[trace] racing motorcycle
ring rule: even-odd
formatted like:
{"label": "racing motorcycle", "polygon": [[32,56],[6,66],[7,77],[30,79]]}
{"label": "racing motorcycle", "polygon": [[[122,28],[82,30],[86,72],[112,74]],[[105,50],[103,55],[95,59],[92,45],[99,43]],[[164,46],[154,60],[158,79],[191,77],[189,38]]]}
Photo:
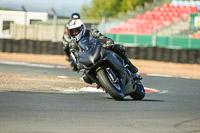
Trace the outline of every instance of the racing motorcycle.
{"label": "racing motorcycle", "polygon": [[73,51],[75,50],[71,49],[71,53],[72,61],[78,65],[79,70],[84,70],[84,72],[88,79],[93,82],[102,87],[113,99],[118,100],[123,100],[125,96],[129,96],[133,98],[135,100],[141,100],[143,99],[145,95],[145,91],[143,86],[141,82],[141,76],[136,73],[131,73],[131,72],[128,67],[120,56],[113,52],[105,48],[103,44],[99,42],[99,40],[92,37],[84,37],[79,41],[77,45],[78,49],[78,53]]}

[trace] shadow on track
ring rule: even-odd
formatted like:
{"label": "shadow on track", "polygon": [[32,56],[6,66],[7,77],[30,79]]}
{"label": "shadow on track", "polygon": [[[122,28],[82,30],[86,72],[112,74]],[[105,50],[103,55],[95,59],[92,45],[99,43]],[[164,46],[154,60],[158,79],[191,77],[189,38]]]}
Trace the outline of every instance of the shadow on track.
{"label": "shadow on track", "polygon": [[[119,102],[122,102],[135,101],[148,102],[164,102],[166,101],[162,100],[148,99],[139,100],[129,99],[127,98],[126,100],[126,98],[123,100]],[[106,98],[106,99],[113,100],[115,99],[110,98]]]}

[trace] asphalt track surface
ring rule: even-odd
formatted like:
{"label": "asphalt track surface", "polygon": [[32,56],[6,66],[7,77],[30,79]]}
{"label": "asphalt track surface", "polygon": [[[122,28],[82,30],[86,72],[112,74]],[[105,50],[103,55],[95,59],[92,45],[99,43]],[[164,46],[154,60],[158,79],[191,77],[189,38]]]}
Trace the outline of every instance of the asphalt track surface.
{"label": "asphalt track surface", "polygon": [[[14,133],[75,133],[114,133],[112,132],[121,133],[200,133],[200,80],[168,77],[161,77],[143,76],[143,82],[144,86],[160,90],[162,92],[151,93],[147,93],[143,101],[133,101],[130,97],[126,97],[124,101],[116,101],[110,98],[109,94],[101,93],[89,93],[85,92],[79,93],[44,93],[22,92],[0,92],[0,132],[5,133],[9,132]],[[79,78],[80,74],[77,74],[67,69],[45,68],[25,66],[15,65],[0,64],[0,73],[11,73],[32,75],[61,76],[75,77]]]}

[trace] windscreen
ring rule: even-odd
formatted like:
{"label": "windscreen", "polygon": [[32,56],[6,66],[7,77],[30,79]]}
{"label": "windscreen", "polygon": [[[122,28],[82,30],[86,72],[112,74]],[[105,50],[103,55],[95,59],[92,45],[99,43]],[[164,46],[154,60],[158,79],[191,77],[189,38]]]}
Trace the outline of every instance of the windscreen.
{"label": "windscreen", "polygon": [[82,50],[86,51],[89,50],[96,45],[97,41],[98,40],[92,37],[86,37],[82,38],[79,42],[79,44]]}

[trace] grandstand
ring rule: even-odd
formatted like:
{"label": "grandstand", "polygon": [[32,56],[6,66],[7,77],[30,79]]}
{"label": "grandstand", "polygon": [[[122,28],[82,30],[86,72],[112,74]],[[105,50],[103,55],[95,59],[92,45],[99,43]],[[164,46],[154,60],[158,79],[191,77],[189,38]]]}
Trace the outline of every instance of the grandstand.
{"label": "grandstand", "polygon": [[157,35],[161,36],[165,36],[182,35],[187,36],[190,34],[192,35],[188,36],[194,38],[199,38],[200,40],[200,32],[196,31],[198,30],[199,23],[196,29],[194,30],[191,29],[191,14],[197,14],[200,10],[200,1],[178,1],[174,0],[169,4],[164,4],[159,7],[155,7],[150,11],[146,11],[142,14],[139,14],[135,16],[137,17],[127,19],[125,22],[121,22],[113,27],[110,27],[107,31],[106,29],[105,33],[114,34],[145,35],[150,35],[156,32],[153,31],[157,31]]}

